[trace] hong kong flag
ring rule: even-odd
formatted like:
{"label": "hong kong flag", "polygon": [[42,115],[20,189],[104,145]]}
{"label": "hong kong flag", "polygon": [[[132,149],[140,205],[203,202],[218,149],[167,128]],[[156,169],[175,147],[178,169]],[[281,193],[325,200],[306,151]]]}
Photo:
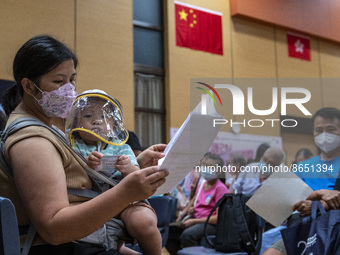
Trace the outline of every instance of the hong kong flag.
{"label": "hong kong flag", "polygon": [[176,31],[176,45],[181,47],[185,47],[193,49],[212,53],[216,54],[223,55],[222,30],[222,13],[217,12],[188,4],[182,3],[175,0],[175,9]]}
{"label": "hong kong flag", "polygon": [[289,57],[298,58],[304,60],[311,61],[310,44],[310,39],[307,37],[291,33],[287,33],[288,52],[289,56]]}

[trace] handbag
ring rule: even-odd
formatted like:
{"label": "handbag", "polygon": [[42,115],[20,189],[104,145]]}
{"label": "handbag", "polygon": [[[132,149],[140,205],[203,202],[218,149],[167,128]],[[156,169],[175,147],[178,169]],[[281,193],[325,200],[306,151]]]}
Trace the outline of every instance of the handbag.
{"label": "handbag", "polygon": [[[211,247],[218,251],[231,253],[236,252],[246,252],[249,254],[259,254],[261,249],[262,233],[264,225],[264,221],[246,205],[246,201],[251,197],[243,194],[236,194],[236,195],[227,193],[219,200],[211,211],[205,223],[205,229],[204,231],[206,240]],[[206,228],[210,218],[216,208],[219,208],[216,229],[216,236],[213,240],[213,242],[208,238]]]}
{"label": "handbag", "polygon": [[[311,215],[302,218],[302,223],[288,228],[281,231],[282,236],[286,250],[288,255],[307,255],[312,254],[333,255],[340,254],[340,210],[331,210],[326,212],[321,202],[319,201],[312,201]],[[319,207],[320,215],[317,215],[317,210]]]}

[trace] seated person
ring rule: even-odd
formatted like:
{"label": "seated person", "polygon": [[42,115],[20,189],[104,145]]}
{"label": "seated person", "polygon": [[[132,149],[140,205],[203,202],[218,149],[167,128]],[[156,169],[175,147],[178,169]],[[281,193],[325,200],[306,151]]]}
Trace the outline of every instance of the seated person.
{"label": "seated person", "polygon": [[228,168],[229,172],[226,172],[226,181],[225,183],[232,194],[233,192],[234,194],[233,185],[240,173],[241,169],[241,167],[243,168],[246,164],[246,162],[242,154],[236,153],[232,155],[230,159],[230,163]]}
{"label": "seated person", "polygon": [[294,160],[293,164],[296,164],[306,160],[312,157],[313,157],[313,153],[307,148],[303,148],[299,150],[298,150],[295,156],[295,160]]}
{"label": "seated person", "polygon": [[[340,209],[339,196],[340,191],[333,191],[339,173],[340,165],[340,110],[335,108],[327,107],[319,110],[314,114],[312,118],[314,139],[315,143],[321,151],[321,154],[300,163],[303,168],[311,171],[296,172],[299,177],[315,191],[308,197],[308,198],[297,203],[293,206],[293,210],[296,210],[300,212],[303,217],[311,213],[311,206],[312,200],[320,200],[326,210],[335,209]],[[269,248],[265,251],[264,255],[282,255],[286,254],[285,248],[282,239]],[[321,166],[323,170],[325,169],[328,171],[316,171],[317,166]],[[300,168],[298,164],[296,168]],[[312,167],[316,170],[312,171]]]}
{"label": "seated person", "polygon": [[7,118],[5,114],[1,109],[0,112],[0,131],[4,130],[7,122]]}
{"label": "seated person", "polygon": [[[200,244],[200,241],[204,235],[204,224],[210,212],[218,201],[225,193],[229,193],[228,189],[217,177],[219,173],[215,171],[217,165],[223,168],[224,162],[218,155],[209,153],[205,155],[204,159],[201,163],[200,170],[201,175],[204,179],[199,185],[196,190],[196,193],[187,206],[179,216],[176,223],[178,223],[170,227],[168,242],[167,242],[166,247],[170,254],[177,254],[177,251],[183,247],[196,246]],[[216,232],[217,214],[216,211],[209,220],[209,223],[207,227],[207,231],[208,235],[214,235]]]}
{"label": "seated person", "polygon": [[232,192],[237,193],[247,194],[253,195],[256,191],[261,185],[263,181],[269,177],[271,173],[270,168],[275,167],[281,165],[284,159],[285,155],[281,148],[273,147],[269,147],[264,153],[261,158],[260,162],[254,162],[246,166],[246,168],[243,172],[242,169],[232,187]]}
{"label": "seated person", "polygon": [[[36,125],[24,127],[7,137],[5,151],[7,158],[11,164],[14,178],[10,177],[6,171],[0,168],[0,192],[2,196],[7,197],[12,201],[16,208],[17,219],[19,227],[24,230],[31,225],[37,231],[29,251],[29,255],[46,254],[52,255],[67,254],[118,254],[117,250],[113,249],[106,251],[104,242],[96,244],[76,241],[92,233],[100,228],[104,228],[104,224],[124,210],[129,204],[152,196],[155,192],[165,181],[168,171],[158,171],[159,167],[155,165],[156,161],[164,156],[165,145],[160,144],[152,146],[141,153],[137,158],[141,169],[130,174],[114,187],[93,198],[73,195],[69,193],[67,189],[90,191],[96,186],[85,170],[86,164],[69,149],[61,138],[49,129]],[[29,117],[34,118],[52,128],[55,120],[61,124],[71,110],[73,102],[77,95],[75,88],[77,58],[65,44],[48,35],[37,35],[25,42],[16,53],[13,63],[13,75],[16,83],[7,90],[2,98],[3,107],[8,116],[8,125],[23,118]],[[26,239],[23,232],[21,240]]]}
{"label": "seated person", "polygon": [[126,143],[126,144],[130,145],[130,146],[136,157],[142,152],[142,147],[141,147],[139,139],[135,133],[131,131],[127,131],[129,132],[129,137]]}
{"label": "seated person", "polygon": [[194,190],[196,189],[197,183],[200,177],[199,172],[194,169],[187,174],[184,178],[171,192],[171,196],[175,197],[177,200],[177,207],[179,211],[182,211],[187,205],[194,195]]}
{"label": "seated person", "polygon": [[[123,123],[123,113],[120,105],[118,101],[108,95],[104,91],[98,90],[90,90],[84,92],[76,98],[72,109],[67,119],[66,128],[70,142],[74,149],[78,151],[87,158],[89,167],[99,171],[118,183],[122,178],[135,171],[139,170],[138,164],[135,156],[129,145],[125,144],[128,138],[128,134]],[[123,221],[129,234],[136,239],[144,254],[161,254],[161,236],[157,226],[157,218],[153,209],[147,204],[143,202],[136,202],[131,204],[116,217]],[[120,230],[114,221],[109,225],[112,232],[108,238],[108,247],[109,249],[118,247],[118,251],[125,254],[135,254],[135,252],[122,245],[121,240],[117,240],[117,231]],[[110,156],[105,159],[110,159],[118,158],[115,166],[114,161],[103,162],[105,156]],[[97,182],[105,189],[107,185],[105,183]]]}
{"label": "seated person", "polygon": [[200,179],[200,172],[196,168],[201,166],[201,162],[205,160],[206,155],[210,154],[210,152],[209,152],[204,155],[204,156],[198,163],[182,180],[176,187],[171,190],[171,196],[175,197],[177,199],[177,203],[178,213],[182,211],[187,205],[194,196],[197,188],[198,182]]}

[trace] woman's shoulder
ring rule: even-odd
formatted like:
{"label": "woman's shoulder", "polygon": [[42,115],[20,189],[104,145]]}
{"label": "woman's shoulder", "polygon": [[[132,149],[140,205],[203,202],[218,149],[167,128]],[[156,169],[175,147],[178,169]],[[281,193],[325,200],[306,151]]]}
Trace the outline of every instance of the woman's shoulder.
{"label": "woman's shoulder", "polygon": [[[52,143],[55,147],[62,147],[62,141],[49,129],[43,126],[37,125],[29,125],[20,128],[8,136],[5,142],[6,150],[6,155],[12,146],[12,145],[20,143],[20,142],[29,138],[31,143],[40,142],[41,138],[45,139]],[[15,121],[21,118],[23,118],[19,115],[14,118],[10,118],[7,125],[9,125]],[[25,116],[28,117],[30,116]]]}

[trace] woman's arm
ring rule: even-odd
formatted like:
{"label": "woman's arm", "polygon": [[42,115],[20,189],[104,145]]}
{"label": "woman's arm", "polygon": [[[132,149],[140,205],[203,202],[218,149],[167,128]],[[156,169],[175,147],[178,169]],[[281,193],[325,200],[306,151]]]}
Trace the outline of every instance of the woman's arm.
{"label": "woman's arm", "polygon": [[158,167],[151,167],[144,170],[134,172],[126,177],[116,186],[93,199],[78,205],[70,206],[67,195],[66,178],[61,158],[58,151],[48,140],[38,137],[33,137],[19,141],[11,147],[9,153],[13,169],[15,181],[20,195],[30,218],[37,231],[45,241],[54,245],[77,240],[95,231],[106,222],[124,209],[130,202],[137,201],[147,198],[153,194],[157,189],[161,185],[165,182],[165,178],[168,173],[167,171],[158,171]]}
{"label": "woman's arm", "polygon": [[[182,225],[184,228],[188,228],[196,224],[201,223],[205,223],[207,218],[208,217],[203,217],[205,218],[195,218],[189,219],[182,223]],[[217,224],[217,216],[218,218],[217,213],[216,215],[212,215],[209,219],[208,223],[211,224]]]}

